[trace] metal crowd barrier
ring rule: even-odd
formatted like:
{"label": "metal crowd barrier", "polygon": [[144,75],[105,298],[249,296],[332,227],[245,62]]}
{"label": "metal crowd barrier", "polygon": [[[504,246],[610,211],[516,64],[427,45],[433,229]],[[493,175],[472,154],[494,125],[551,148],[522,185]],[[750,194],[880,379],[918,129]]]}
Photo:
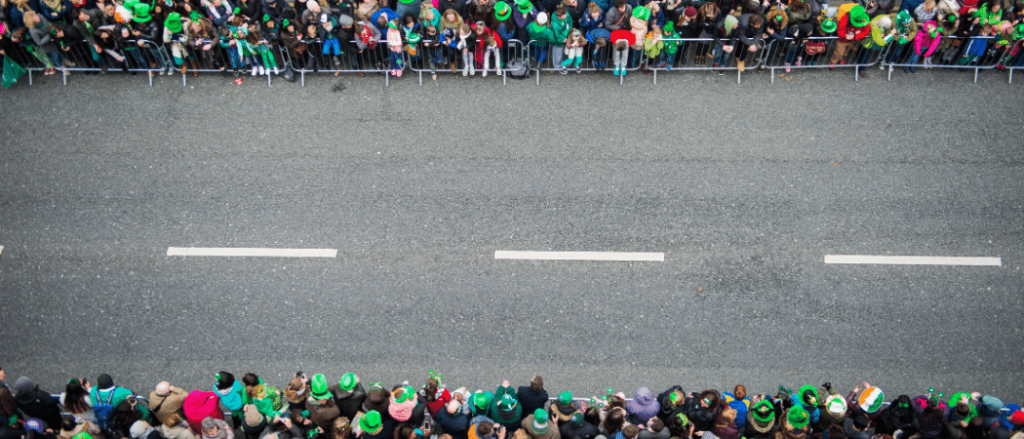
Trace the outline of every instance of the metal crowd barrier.
{"label": "metal crowd barrier", "polygon": [[[449,69],[441,69],[439,65],[452,62],[459,64],[462,60],[461,52],[446,46],[431,46],[435,42],[431,40],[423,40],[417,44],[415,56],[405,52],[410,70],[419,75],[419,85],[423,86],[423,74],[429,74],[433,77],[440,73],[453,74]],[[513,39],[505,42],[499,52],[501,57],[500,64],[504,73],[504,67],[513,59],[525,59],[524,48],[522,41]],[[473,59],[477,72],[483,72],[483,60]],[[499,66],[488,66],[487,73],[497,73]],[[507,75],[503,74],[503,85],[507,85]],[[455,74],[460,74],[458,68]]]}
{"label": "metal crowd barrier", "polygon": [[[713,56],[716,46],[714,39],[707,38],[703,39],[696,38],[694,39],[663,39],[667,42],[678,42],[677,52],[672,60],[673,65],[669,66],[669,54],[663,51],[659,58],[659,63],[654,66],[648,65],[648,70],[653,71],[654,83],[657,84],[657,76],[659,71],[709,71],[722,70],[737,71],[737,84],[741,83],[742,74],[736,63],[736,51],[739,50],[739,45],[734,46],[734,52],[728,55],[728,62],[723,66],[713,67]],[[752,52],[744,48],[744,70],[758,68],[762,61],[762,53],[766,52],[764,41],[760,41],[757,46],[759,50]],[[662,62],[666,65],[661,67]]]}
{"label": "metal crowd barrier", "polygon": [[1014,70],[1024,70],[1024,40],[1018,40],[1014,45],[1007,55],[1006,60],[1003,64],[1006,70],[1008,70],[1009,76],[1008,82],[1012,84],[1013,74]]}
{"label": "metal crowd barrier", "polygon": [[[786,68],[795,69],[828,69],[853,68],[855,73],[855,81],[859,81],[860,74],[858,70],[876,65],[888,55],[890,44],[881,49],[873,50],[863,48],[860,42],[852,42],[847,51],[840,59],[848,62],[844,64],[829,65],[840,43],[838,37],[811,37],[797,41],[788,37],[783,40],[773,39],[769,42],[762,55],[761,63],[765,68],[770,70],[772,83],[774,83],[776,69]],[[808,47],[819,46],[824,43],[824,49],[818,54],[809,54]],[[862,63],[856,62],[865,51],[870,51],[868,58]]]}
{"label": "metal crowd barrier", "polygon": [[[596,46],[589,43],[583,47],[583,60],[580,65],[580,70],[589,72],[606,71],[614,71],[613,58],[614,42],[609,41],[607,45],[601,49],[602,55],[595,54]],[[548,45],[548,50],[544,62],[538,64],[533,55],[534,49],[541,50],[536,40],[530,40],[522,54],[524,60],[528,60],[530,67],[536,74],[536,85],[540,84],[540,72],[561,72],[561,65],[554,65],[552,54],[554,45]],[[645,57],[642,50],[637,51],[630,48],[627,57],[627,71],[637,71],[644,65]],[[635,66],[630,67],[628,57],[637,52]],[[624,78],[620,76],[620,85],[624,85]],[[603,65],[599,70],[598,64]],[[564,51],[562,60],[564,61]]]}
{"label": "metal crowd barrier", "polygon": [[[905,44],[901,53],[889,60],[883,59],[881,63],[882,68],[888,67],[888,80],[890,80],[895,67],[910,68],[940,68],[965,70],[970,69],[974,71],[974,83],[978,81],[978,74],[980,70],[992,70],[1002,63],[1003,54],[994,47],[995,40],[991,37],[974,37],[961,39],[952,36],[948,38],[954,41],[962,41],[958,46],[952,46],[944,50],[936,50],[929,59],[923,57],[915,64],[906,63],[907,59],[914,50],[912,42]],[[965,64],[960,64],[961,59],[975,44],[986,44],[985,52],[976,59],[967,59]],[[890,47],[898,47],[897,43],[890,43]]]}
{"label": "metal crowd barrier", "polygon": [[[383,74],[385,78],[385,86],[389,86],[390,57],[386,40],[382,39],[378,41],[372,49],[368,47],[360,53],[347,53],[343,51],[337,56],[324,54],[324,42],[318,38],[301,41],[307,46],[307,50],[298,59],[289,57],[293,69],[301,75],[301,86],[305,87],[305,76],[307,72],[320,73],[370,73]],[[403,62],[408,68],[408,61],[403,53]],[[353,40],[351,45],[356,45]]]}

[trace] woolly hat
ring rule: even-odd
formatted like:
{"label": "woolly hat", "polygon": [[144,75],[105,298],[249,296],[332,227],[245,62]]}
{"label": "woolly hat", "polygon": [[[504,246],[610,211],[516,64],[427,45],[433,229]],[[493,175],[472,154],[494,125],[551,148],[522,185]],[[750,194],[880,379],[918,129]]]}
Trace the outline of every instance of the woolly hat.
{"label": "woolly hat", "polygon": [[374,435],[380,432],[383,427],[380,413],[375,410],[371,410],[360,418],[359,423],[360,428],[365,434]]}
{"label": "woolly hat", "polygon": [[180,33],[182,30],[182,19],[180,13],[174,12],[168,15],[164,23],[164,27],[172,33]]}
{"label": "woolly hat", "polygon": [[244,423],[249,426],[255,427],[260,425],[263,420],[263,416],[254,404],[248,404],[243,407],[244,415]]}
{"label": "woolly hat", "polygon": [[532,4],[527,0],[516,0],[517,9],[520,13],[527,14],[531,12],[533,8]]}
{"label": "woolly hat", "polygon": [[687,17],[692,18],[696,16],[697,12],[696,8],[692,6],[688,6],[684,11],[684,15]]}
{"label": "woolly hat", "polygon": [[849,16],[849,22],[855,27],[863,27],[867,25],[869,21],[869,18],[863,6],[859,5],[859,4],[852,7],[848,14]]}
{"label": "woolly hat", "polygon": [[738,21],[736,17],[732,15],[728,15],[724,21],[723,28],[728,36],[738,25]]}
{"label": "woolly hat", "polygon": [[826,397],[824,406],[829,413],[836,416],[839,416],[846,412],[847,408],[847,404],[845,399],[839,395],[830,395]]}
{"label": "woolly hat", "polygon": [[[579,428],[583,426],[584,421],[584,417],[581,412],[577,412],[570,416],[569,425],[573,428]],[[1017,412],[1020,413],[1022,412]]]}
{"label": "woolly hat", "polygon": [[31,392],[36,389],[36,385],[27,377],[21,376],[16,381],[14,387],[18,394]]}
{"label": "woolly hat", "polygon": [[354,20],[352,16],[345,14],[341,14],[338,19],[337,21],[340,26],[351,26],[354,24]]}
{"label": "woolly hat", "polygon": [[490,402],[488,395],[482,392],[477,392],[472,395],[471,400],[470,408],[474,415],[486,415],[487,407]]}
{"label": "woolly hat", "polygon": [[331,395],[328,390],[328,385],[325,376],[322,374],[315,374],[311,381],[311,396],[318,400],[324,400],[330,397]]}
{"label": "woolly hat", "polygon": [[146,435],[150,427],[146,422],[140,420],[134,422],[129,429],[130,437],[138,439]]}
{"label": "woolly hat", "polygon": [[[98,389],[106,389],[114,387],[114,383],[112,377],[108,374],[104,373],[99,375],[97,382]],[[179,30],[180,28],[180,22],[179,24]]]}
{"label": "woolly hat", "polygon": [[415,391],[410,386],[403,386],[393,392],[390,398],[388,409],[388,413],[397,421],[401,422],[405,422],[410,419],[413,409],[417,404]]}
{"label": "woolly hat", "polygon": [[857,400],[858,405],[865,413],[870,414],[876,413],[883,406],[884,394],[881,389],[871,386],[862,391]]}
{"label": "woolly hat", "polygon": [[986,395],[981,397],[979,407],[983,410],[979,410],[979,414],[982,418],[983,426],[987,427],[995,423],[999,422],[1000,414],[1001,409],[1004,407],[1004,403],[998,398],[994,396]]}
{"label": "woolly hat", "polygon": [[821,25],[821,31],[826,34],[834,33],[837,29],[837,23],[832,19],[830,18],[823,21]]}
{"label": "woolly hat", "polygon": [[548,16],[546,12],[540,12],[539,14],[538,12],[536,19],[536,23],[543,26],[544,25],[548,22]]}
{"label": "woolly hat", "polygon": [[805,385],[799,389],[799,397],[800,401],[804,406],[809,407],[813,407],[817,406],[818,402],[818,395],[817,391],[814,386],[809,385]]}
{"label": "woolly hat", "polygon": [[41,419],[37,418],[29,418],[25,420],[25,429],[34,431],[40,434],[45,435],[46,426]]}
{"label": "woolly hat", "polygon": [[72,439],[92,439],[92,436],[87,432],[80,432],[72,437]]}
{"label": "woolly hat", "polygon": [[533,416],[534,418],[530,428],[532,429],[535,437],[544,435],[548,431],[550,424],[548,421],[548,414],[543,408],[539,408],[535,410]]}
{"label": "woolly hat", "polygon": [[500,21],[506,20],[510,17],[512,12],[511,9],[506,2],[502,1],[498,1],[494,6],[495,10],[495,18]]}
{"label": "woolly hat", "polygon": [[641,387],[634,392],[633,399],[627,403],[626,408],[629,413],[635,415],[644,420],[648,419],[657,415],[661,408],[650,389],[646,387]]}
{"label": "woolly hat", "polygon": [[650,16],[650,10],[643,6],[638,6],[632,9],[632,17],[637,18],[641,20],[647,21]]}
{"label": "woolly hat", "polygon": [[512,394],[505,394],[495,403],[497,410],[498,416],[503,419],[497,421],[515,419],[520,417],[522,412],[522,408],[518,403],[517,398]]}
{"label": "woolly hat", "polygon": [[211,430],[217,426],[216,421],[211,417],[207,417],[202,420],[201,425],[201,431],[204,432]]}
{"label": "woolly hat", "polygon": [[571,392],[566,391],[561,393],[560,393],[556,402],[562,405],[571,405],[572,403],[572,396]]}
{"label": "woolly hat", "polygon": [[142,3],[134,6],[134,16],[133,21],[141,23],[149,22],[153,19],[150,15],[150,5]]}
{"label": "woolly hat", "polygon": [[671,34],[675,32],[674,25],[672,21],[667,21],[663,27],[663,33],[667,34]]}
{"label": "woolly hat", "polygon": [[825,13],[826,18],[835,18],[838,13],[838,9],[839,8],[830,6],[831,7],[826,8]]}
{"label": "woolly hat", "polygon": [[802,428],[808,425],[810,421],[809,413],[802,407],[795,404],[787,413],[787,420],[791,426],[798,428]]}
{"label": "woolly hat", "polygon": [[390,394],[383,389],[382,385],[378,382],[371,385],[369,390],[367,390],[367,396],[363,403],[367,412],[373,410],[380,412],[387,412],[390,404],[389,400]]}
{"label": "woolly hat", "polygon": [[388,22],[387,26],[391,29],[398,29],[398,24],[393,20],[392,20]]}

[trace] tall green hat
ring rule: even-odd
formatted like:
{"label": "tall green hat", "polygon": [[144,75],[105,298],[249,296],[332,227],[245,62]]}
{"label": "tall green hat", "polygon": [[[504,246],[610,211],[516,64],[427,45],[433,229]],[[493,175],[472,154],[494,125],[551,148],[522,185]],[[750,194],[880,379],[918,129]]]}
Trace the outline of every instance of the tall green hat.
{"label": "tall green hat", "polygon": [[641,20],[647,21],[650,16],[650,10],[643,6],[638,6],[632,9],[632,17],[637,18]]}
{"label": "tall green hat", "polygon": [[92,439],[92,436],[87,432],[81,432],[72,437],[74,438],[72,439]]}
{"label": "tall green hat", "polygon": [[667,21],[663,27],[663,33],[670,34],[674,33],[674,23],[671,21]]}
{"label": "tall green hat", "polygon": [[172,33],[178,33],[182,31],[182,19],[180,13],[174,12],[168,15],[164,23],[165,28]]}
{"label": "tall green hat", "polygon": [[854,27],[863,27],[867,25],[869,21],[869,18],[863,6],[859,5],[853,6],[849,12],[849,17],[850,23],[854,25]]}
{"label": "tall green hat", "polygon": [[836,32],[837,28],[837,23],[832,19],[830,18],[823,21],[821,25],[821,29],[823,33],[830,34]]}
{"label": "tall green hat", "polygon": [[818,405],[818,393],[815,387],[810,385],[805,385],[799,389],[799,397],[804,406],[812,408]]}
{"label": "tall green hat", "polygon": [[474,408],[476,409],[477,413],[486,413],[487,409],[487,405],[489,404],[489,399],[485,393],[479,392],[473,394],[471,399]]}
{"label": "tall green hat", "polygon": [[141,3],[135,5],[133,10],[134,14],[133,21],[140,23],[150,22],[153,19],[150,15],[150,5],[148,4]]}
{"label": "tall green hat", "polygon": [[317,374],[312,378],[311,385],[311,395],[316,399],[322,400],[327,398],[331,395],[328,391],[328,387],[326,379],[323,374]]}
{"label": "tall green hat", "polygon": [[791,425],[796,428],[802,428],[808,425],[810,421],[810,417],[808,412],[800,406],[794,405],[789,411],[787,417],[788,420]]}
{"label": "tall green hat", "polygon": [[533,8],[532,4],[527,0],[516,0],[517,10],[521,13],[526,14],[530,12]]}
{"label": "tall green hat", "polygon": [[370,435],[374,435],[380,432],[383,427],[380,413],[374,409],[365,414],[360,418],[359,425],[363,432]]}
{"label": "tall green hat", "polygon": [[755,419],[761,422],[769,422],[775,417],[774,408],[769,400],[761,400],[754,405],[751,410]]}
{"label": "tall green hat", "polygon": [[495,10],[495,18],[500,21],[506,20],[510,17],[512,13],[511,9],[506,2],[502,1],[498,1],[494,6]]}
{"label": "tall green hat", "polygon": [[345,391],[349,391],[355,388],[358,381],[357,376],[353,373],[345,373],[339,381],[339,387]]}
{"label": "tall green hat", "polygon": [[502,396],[497,405],[499,409],[506,412],[514,410],[517,405],[517,400],[512,394],[506,394]]}
{"label": "tall green hat", "polygon": [[572,402],[572,396],[571,392],[566,391],[561,393],[560,392],[558,399],[558,403],[562,405],[570,405]]}

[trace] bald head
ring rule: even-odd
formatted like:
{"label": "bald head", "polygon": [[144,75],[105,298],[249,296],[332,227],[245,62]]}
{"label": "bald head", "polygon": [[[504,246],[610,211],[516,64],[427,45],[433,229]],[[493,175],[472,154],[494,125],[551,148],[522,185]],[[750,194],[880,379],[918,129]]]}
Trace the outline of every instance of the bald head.
{"label": "bald head", "polygon": [[168,395],[171,391],[171,386],[169,382],[163,381],[156,385],[155,391],[158,395],[163,396]]}

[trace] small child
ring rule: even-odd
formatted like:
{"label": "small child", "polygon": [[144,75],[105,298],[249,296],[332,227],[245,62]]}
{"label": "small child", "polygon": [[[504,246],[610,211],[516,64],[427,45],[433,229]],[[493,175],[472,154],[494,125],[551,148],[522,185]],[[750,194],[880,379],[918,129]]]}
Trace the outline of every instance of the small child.
{"label": "small child", "polygon": [[965,66],[976,62],[979,58],[985,54],[989,43],[994,37],[994,32],[991,25],[985,24],[981,29],[979,34],[971,37],[963,54],[956,64]]}
{"label": "small child", "polygon": [[232,37],[231,30],[226,26],[220,28],[219,33],[219,46],[227,52],[230,64],[233,70],[233,75],[238,77],[241,62],[238,51],[236,47],[237,45],[235,41]]}
{"label": "small child", "polygon": [[476,41],[476,36],[468,23],[464,23],[459,27],[458,41],[456,47],[462,54],[462,58],[464,64],[462,76],[475,75],[474,56]]}
{"label": "small child", "polygon": [[561,64],[561,74],[567,74],[567,69],[570,64],[574,64],[577,74],[581,73],[581,68],[582,58],[584,51],[584,47],[588,41],[584,38],[580,29],[574,28],[569,34],[564,43],[564,60]]}
{"label": "small child", "polygon": [[662,35],[664,46],[664,53],[661,62],[657,64],[657,67],[661,68],[663,67],[670,71],[674,65],[678,51],[680,43],[678,40],[680,38],[679,34],[675,32],[673,21],[667,21],[662,30]]}
{"label": "small child", "polygon": [[595,28],[586,33],[586,38],[592,45],[593,49],[591,53],[593,65],[597,71],[604,71],[607,58],[607,47],[610,36],[610,32],[603,28]]}
{"label": "small child", "polygon": [[261,61],[261,65],[266,67],[265,72],[263,68],[260,69],[260,74],[265,74],[270,75],[272,71],[276,76],[280,73],[276,59],[269,47],[269,42],[264,38],[262,36],[259,26],[253,23],[249,28],[250,36],[254,38],[256,41],[254,45],[256,52],[259,56]]}
{"label": "small child", "polygon": [[476,61],[478,64],[482,62],[482,76],[486,78],[490,65],[489,63],[493,53],[497,75],[502,76],[500,50],[502,47],[502,41],[499,35],[495,32],[487,27],[482,21],[478,21],[474,26],[474,30],[478,36],[476,51]]}
{"label": "small child", "polygon": [[647,69],[647,65],[657,62],[656,59],[660,57],[664,48],[664,43],[662,40],[662,33],[659,27],[655,26],[652,31],[647,34],[644,43],[644,50],[645,56],[648,58],[648,62],[643,65],[643,72],[645,75],[653,73]]}
{"label": "small child", "polygon": [[399,29],[398,19],[392,19],[387,24],[388,29],[386,35],[387,45],[389,50],[391,75],[401,77],[404,67],[402,57],[403,42],[402,39],[402,33]]}
{"label": "small child", "polygon": [[[928,21],[925,25],[924,31],[918,32],[915,38],[912,52],[908,58],[906,63],[912,65],[916,64],[920,57],[929,58],[937,48],[941,40],[941,36],[938,31],[937,23],[933,21]],[[904,73],[916,73],[916,68],[912,66],[903,68]],[[922,49],[925,52],[922,54]]]}
{"label": "small child", "polygon": [[432,79],[436,81],[436,73],[438,66],[445,62],[445,58],[444,49],[441,45],[440,36],[435,25],[426,25],[423,37],[424,41],[424,49],[427,53]]}

